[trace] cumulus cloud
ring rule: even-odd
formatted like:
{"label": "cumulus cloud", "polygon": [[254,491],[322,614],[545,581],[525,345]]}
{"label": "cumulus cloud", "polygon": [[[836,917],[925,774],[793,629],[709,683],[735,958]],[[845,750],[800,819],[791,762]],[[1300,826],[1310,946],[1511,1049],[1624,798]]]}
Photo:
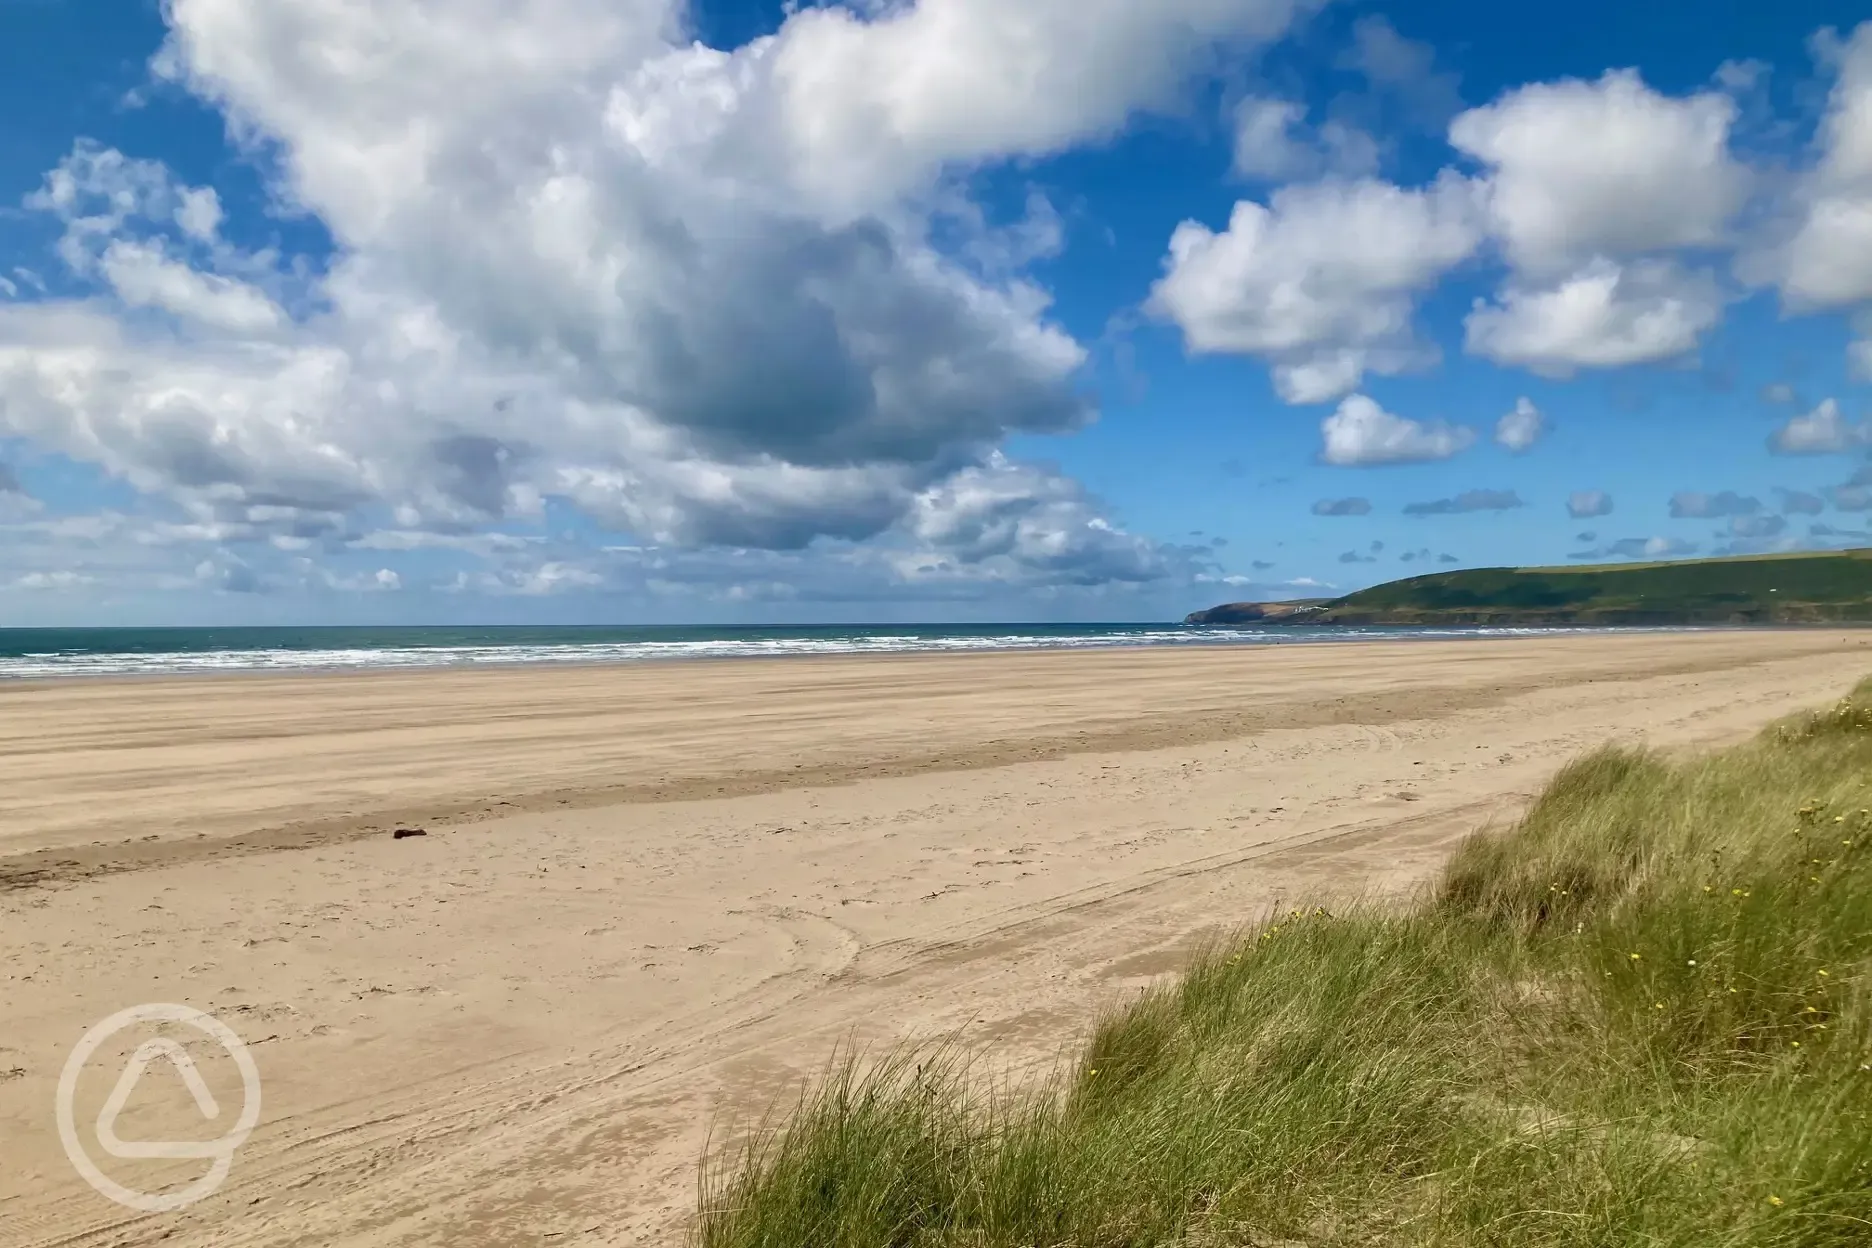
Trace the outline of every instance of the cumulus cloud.
{"label": "cumulus cloud", "polygon": [[1446,460],[1468,448],[1475,440],[1475,430],[1441,421],[1420,422],[1391,414],[1365,395],[1353,394],[1342,400],[1333,414],[1322,421],[1323,448],[1320,457],[1325,463],[1337,466],[1365,466]]}
{"label": "cumulus cloud", "polygon": [[1515,453],[1525,452],[1538,441],[1545,429],[1544,416],[1529,398],[1523,396],[1518,398],[1513,409],[1497,420],[1494,437],[1497,443]]}
{"label": "cumulus cloud", "polygon": [[1515,491],[1478,489],[1466,491],[1450,498],[1407,504],[1403,509],[1404,514],[1417,517],[1487,511],[1510,510],[1526,506]]}
{"label": "cumulus cloud", "polygon": [[260,334],[279,326],[284,314],[264,293],[241,281],[217,274],[201,272],[164,254],[162,247],[116,240],[107,244],[98,266],[111,287],[126,306],[161,309],[183,319],[236,334]]}
{"label": "cumulus cloud", "polygon": [[[1747,259],[1750,276],[1775,283],[1787,308],[1797,311],[1848,309],[1872,304],[1872,22],[1865,22],[1842,41],[1831,29],[1815,39],[1815,51],[1836,76],[1817,137],[1820,157],[1794,190],[1794,227],[1777,245]],[[1872,363],[1872,331],[1860,320],[1861,341],[1853,345],[1852,358],[1861,364]]]}
{"label": "cumulus cloud", "polygon": [[1164,276],[1154,285],[1146,308],[1178,326],[1190,352],[1253,355],[1269,362],[1277,392],[1289,403],[1327,402],[1356,389],[1367,372],[1396,374],[1436,361],[1435,348],[1419,341],[1410,324],[1418,297],[1474,251],[1481,238],[1471,183],[1447,174],[1422,190],[1408,190],[1373,179],[1337,180],[1282,187],[1264,204],[1240,200],[1221,234],[1196,221],[1184,221],[1172,234]]}
{"label": "cumulus cloud", "polygon": [[906,578],[953,575],[957,564],[967,565],[976,576],[984,569],[1016,581],[1037,579],[1077,584],[1149,581],[1172,573],[1179,555],[1159,544],[1114,527],[1076,481],[1030,466],[1013,463],[997,453],[983,466],[967,468],[917,496],[905,531],[920,546],[897,561]]}
{"label": "cumulus cloud", "polygon": [[1497,298],[1478,302],[1466,323],[1466,347],[1485,358],[1561,377],[1581,368],[1612,368],[1684,355],[1720,320],[1724,297],[1711,271],[1683,267],[1670,253],[1722,247],[1730,242],[1730,224],[1749,193],[1750,175],[1728,150],[1737,107],[1727,95],[1712,90],[1678,98],[1655,92],[1632,71],[1620,69],[1591,82],[1574,80],[1528,85],[1454,119],[1448,132],[1452,145],[1488,167],[1482,194],[1489,225],[1512,269]]}
{"label": "cumulus cloud", "polygon": [[1761,510],[1760,500],[1751,496],[1744,496],[1726,490],[1715,494],[1696,492],[1679,492],[1670,497],[1669,514],[1674,518],[1718,518],[1753,515]]}
{"label": "cumulus cloud", "polygon": [[1353,516],[1361,516],[1369,514],[1372,508],[1368,498],[1356,497],[1317,500],[1312,506],[1311,510],[1313,515],[1334,517]]}
{"label": "cumulus cloud", "polygon": [[1768,513],[1743,515],[1734,515],[1729,518],[1728,530],[1732,536],[1742,538],[1769,538],[1778,536],[1786,530],[1787,522],[1784,516]]}
{"label": "cumulus cloud", "polygon": [[1285,181],[1329,173],[1353,177],[1373,174],[1379,162],[1379,148],[1368,133],[1337,119],[1327,119],[1316,128],[1309,126],[1305,105],[1286,99],[1248,96],[1233,106],[1233,168],[1237,174],[1250,179]]}
{"label": "cumulus cloud", "polygon": [[1811,412],[1791,418],[1769,437],[1769,447],[1774,453],[1791,455],[1844,453],[1861,447],[1872,446],[1872,421],[1851,422],[1846,419],[1835,399],[1822,400]]}
{"label": "cumulus cloud", "polygon": [[1552,286],[1534,287],[1511,281],[1495,303],[1479,299],[1465,322],[1466,346],[1470,352],[1502,364],[1522,366],[1542,375],[1567,378],[1580,368],[1612,368],[1681,356],[1695,349],[1702,334],[1719,322],[1724,301],[1713,277],[1706,272],[1688,272],[1669,261],[1639,261],[1627,265],[1597,257]]}
{"label": "cumulus cloud", "polygon": [[1174,107],[1187,74],[1223,44],[1245,49],[1283,34],[1296,15],[1318,6],[1311,0],[1169,0],[1153,5],[1056,0],[1009,6],[997,0],[924,0],[878,7],[870,18],[842,7],[801,9],[750,61],[771,57],[775,101],[787,120],[783,153],[824,201],[852,213],[924,185],[941,166],[1017,156],[1042,156],[1115,133],[1135,111]]}
{"label": "cumulus cloud", "polygon": [[1567,506],[1569,516],[1576,519],[1603,516],[1611,513],[1614,505],[1611,495],[1603,491],[1577,491],[1569,495]]}
{"label": "cumulus cloud", "polygon": [[1449,137],[1455,147],[1490,167],[1485,201],[1493,229],[1515,268],[1531,277],[1562,277],[1592,258],[1721,245],[1749,187],[1748,173],[1730,154],[1727,139],[1737,111],[1732,100],[1716,91],[1676,99],[1651,90],[1633,70],[1616,70],[1595,81],[1568,80],[1525,86],[1453,120]]}
{"label": "cumulus cloud", "polygon": [[[1049,317],[1047,296],[1017,266],[1057,246],[1057,223],[1036,207],[1000,233],[959,188],[968,171],[1109,137],[1138,111],[1170,107],[1218,42],[1246,47],[1279,35],[1309,0],[1170,0],[1153,5],[961,1],[792,11],[774,35],[728,52],[691,42],[676,0],[385,1],[341,18],[319,0],[232,7],[217,0],[173,0],[160,72],[224,114],[232,132],[276,166],[280,208],[316,219],[336,245],[328,259],[240,250],[224,237],[220,197],[147,160],[80,143],[30,202],[61,225],[60,260],[96,298],[0,304],[0,432],[102,468],[209,529],[302,542],[346,540],[386,513],[403,529],[447,532],[542,514],[550,498],[653,545],[796,550],[816,542],[953,543],[941,556],[1068,579],[1154,567],[1151,544],[1093,524],[1069,482],[995,458],[1004,437],[1077,429],[1091,414],[1077,380],[1087,352]],[[969,236],[956,248],[935,245],[939,227]]]}
{"label": "cumulus cloud", "polygon": [[[1555,377],[1691,355],[1721,318],[1729,296],[1713,262],[1738,244],[1737,222],[1760,180],[1730,149],[1740,113],[1730,87],[1672,96],[1649,87],[1634,70],[1613,70],[1597,79],[1531,83],[1453,117],[1448,142],[1480,169],[1473,177],[1447,169],[1428,186],[1409,188],[1358,175],[1358,161],[1337,160],[1294,101],[1265,97],[1243,99],[1234,114],[1237,171],[1270,179],[1318,178],[1278,189],[1265,202],[1239,201],[1223,232],[1189,220],[1178,227],[1148,307],[1181,328],[1190,351],[1250,354],[1267,362],[1280,397],[1295,403],[1330,401],[1359,388],[1368,373],[1395,374],[1435,362],[1435,353],[1412,333],[1411,318],[1422,295],[1491,240],[1509,266],[1495,295],[1477,300],[1465,323],[1465,348],[1474,355]],[[1375,85],[1413,83],[1442,100],[1430,113],[1455,111],[1454,80],[1431,72],[1428,50],[1400,37],[1380,18],[1365,18],[1345,65],[1363,70]],[[1872,330],[1859,353],[1872,368]]]}

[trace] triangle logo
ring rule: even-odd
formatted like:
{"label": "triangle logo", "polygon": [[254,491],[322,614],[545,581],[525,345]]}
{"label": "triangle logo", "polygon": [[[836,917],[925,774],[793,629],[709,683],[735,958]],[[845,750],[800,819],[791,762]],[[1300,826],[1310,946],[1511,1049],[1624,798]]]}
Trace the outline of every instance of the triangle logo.
{"label": "triangle logo", "polygon": [[159,1058],[167,1060],[176,1070],[204,1118],[211,1122],[220,1116],[220,1107],[192,1059],[180,1043],[164,1036],[145,1041],[137,1048],[122,1072],[113,1090],[100,1111],[96,1126],[98,1143],[110,1155],[120,1158],[212,1158],[225,1151],[225,1142],[219,1139],[206,1141],[124,1141],[115,1132],[116,1120],[147,1068]]}

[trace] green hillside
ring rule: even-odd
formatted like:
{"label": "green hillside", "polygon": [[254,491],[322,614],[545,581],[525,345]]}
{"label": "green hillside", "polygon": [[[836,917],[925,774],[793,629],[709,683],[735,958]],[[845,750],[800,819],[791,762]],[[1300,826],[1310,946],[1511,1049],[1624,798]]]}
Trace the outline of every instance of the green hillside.
{"label": "green hillside", "polygon": [[[1297,625],[1352,624],[1516,624],[1781,624],[1872,622],[1872,548],[1844,551],[1579,567],[1489,568],[1435,573],[1382,584],[1334,600],[1279,614],[1278,622]],[[1186,621],[1195,625],[1276,622],[1266,603],[1236,603],[1194,613]]]}

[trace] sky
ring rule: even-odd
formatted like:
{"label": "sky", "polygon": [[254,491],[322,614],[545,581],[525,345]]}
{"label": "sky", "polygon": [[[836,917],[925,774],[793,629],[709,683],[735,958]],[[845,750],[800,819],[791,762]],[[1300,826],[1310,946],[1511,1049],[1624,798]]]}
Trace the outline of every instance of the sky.
{"label": "sky", "polygon": [[1872,29],[1861,0],[1581,0],[1548,11],[1469,0],[862,0],[804,5],[745,0],[0,0],[0,624],[751,623],[1172,619],[1220,601],[1326,596],[1428,570],[1872,546]]}

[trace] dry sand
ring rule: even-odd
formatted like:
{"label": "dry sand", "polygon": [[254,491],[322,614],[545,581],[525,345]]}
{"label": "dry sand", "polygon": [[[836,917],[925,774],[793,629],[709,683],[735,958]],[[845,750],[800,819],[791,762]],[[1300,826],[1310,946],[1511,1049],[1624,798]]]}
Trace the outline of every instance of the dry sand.
{"label": "dry sand", "polygon": [[[339,676],[17,684],[0,690],[0,1245],[660,1244],[680,1240],[704,1146],[820,1068],[837,1045],[959,1032],[1008,1065],[1035,1070],[1071,1047],[1096,1012],[1177,967],[1196,943],[1285,900],[1421,882],[1460,835],[1511,815],[1566,758],[1614,736],[1671,747],[1732,739],[1787,711],[1835,697],[1872,668],[1872,634],[1820,631],[1639,635]],[[54,1127],[55,1090],[66,1055],[91,1023],[147,1000],[211,1009],[247,1040],[264,1082],[263,1116],[219,1193],[178,1213],[139,1215],[94,1194],[69,1165]],[[152,1066],[120,1120],[125,1139],[219,1136],[241,1100],[232,1062],[192,1044],[223,1115],[205,1128],[173,1066]],[[137,1039],[102,1048],[77,1085],[83,1138]],[[114,1178],[146,1185],[194,1180],[204,1161],[114,1161],[92,1148]]]}

